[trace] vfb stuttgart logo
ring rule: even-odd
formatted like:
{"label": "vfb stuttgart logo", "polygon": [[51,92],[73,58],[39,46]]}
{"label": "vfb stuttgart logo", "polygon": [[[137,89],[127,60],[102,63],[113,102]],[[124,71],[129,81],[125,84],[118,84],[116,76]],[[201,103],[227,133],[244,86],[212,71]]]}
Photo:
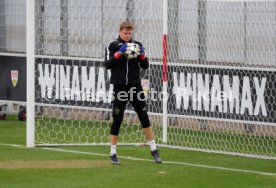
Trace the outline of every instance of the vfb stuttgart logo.
{"label": "vfb stuttgart logo", "polygon": [[14,87],[16,87],[16,86],[18,82],[18,78],[19,74],[18,70],[11,70],[11,80]]}

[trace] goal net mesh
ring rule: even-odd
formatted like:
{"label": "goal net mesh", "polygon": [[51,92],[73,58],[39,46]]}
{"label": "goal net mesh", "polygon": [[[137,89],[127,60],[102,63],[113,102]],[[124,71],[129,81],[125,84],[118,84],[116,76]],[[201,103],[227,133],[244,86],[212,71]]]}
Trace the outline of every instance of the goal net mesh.
{"label": "goal net mesh", "polygon": [[[276,5],[275,1],[228,1],[180,0],[168,1],[168,44],[168,112],[164,114],[162,108],[164,98],[162,94],[163,24],[163,6],[160,0],[145,1],[141,0],[36,0],[36,87],[36,106],[42,109],[35,119],[35,141],[37,145],[54,144],[108,144],[111,120],[111,102],[113,86],[109,84],[110,73],[104,68],[104,47],[118,37],[119,23],[123,20],[127,19],[135,23],[133,38],[142,42],[146,49],[150,62],[149,70],[141,71],[143,89],[147,96],[147,106],[157,143],[162,146],[244,155],[276,157],[276,136],[275,121],[276,99],[275,81]],[[127,105],[123,123],[120,132],[120,144],[141,144],[146,142],[140,123],[131,105]],[[168,117],[167,136],[167,143],[163,143],[162,135],[164,130],[162,123],[164,116]]]}

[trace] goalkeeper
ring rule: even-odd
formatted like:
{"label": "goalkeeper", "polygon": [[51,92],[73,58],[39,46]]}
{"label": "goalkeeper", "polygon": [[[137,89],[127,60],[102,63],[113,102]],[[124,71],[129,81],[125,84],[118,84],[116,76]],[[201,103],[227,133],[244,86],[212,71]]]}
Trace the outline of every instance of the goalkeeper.
{"label": "goalkeeper", "polygon": [[[146,69],[150,66],[144,49],[141,43],[137,41],[132,40],[132,35],[134,27],[132,23],[128,21],[123,21],[120,25],[119,30],[119,34],[118,38],[109,44],[107,46],[105,50],[105,63],[106,69],[111,69],[111,74],[110,83],[114,85],[113,101],[112,102],[113,107],[112,112],[113,120],[110,131],[110,138],[111,146],[110,157],[112,164],[117,165],[121,164],[117,157],[117,153],[116,149],[118,141],[119,130],[123,120],[124,112],[127,103],[129,100],[137,113],[150,147],[152,155],[156,163],[161,163],[161,159],[159,156],[156,146],[153,132],[150,126],[150,123],[146,108],[145,98],[141,84],[140,75],[140,68]],[[128,59],[126,53],[128,49],[127,43],[134,43],[138,44],[139,48],[138,50],[139,54],[136,58]]]}

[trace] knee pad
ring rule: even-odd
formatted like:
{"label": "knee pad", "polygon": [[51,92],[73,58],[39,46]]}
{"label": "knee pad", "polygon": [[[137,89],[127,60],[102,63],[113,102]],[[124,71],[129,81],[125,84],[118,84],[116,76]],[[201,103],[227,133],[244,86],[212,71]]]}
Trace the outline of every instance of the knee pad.
{"label": "knee pad", "polygon": [[138,116],[140,121],[143,128],[147,128],[150,127],[150,123],[148,115],[146,111],[143,111],[139,112]]}
{"label": "knee pad", "polygon": [[120,128],[123,120],[124,112],[123,110],[119,110],[116,108],[114,109],[113,110],[113,122],[111,126],[110,133],[112,135],[118,135],[119,133]]}
{"label": "knee pad", "polygon": [[119,133],[120,128],[122,123],[123,118],[119,119],[120,118],[115,118],[114,117],[113,122],[111,126],[110,133],[112,135],[118,135]]}
{"label": "knee pad", "polygon": [[143,128],[147,128],[150,127],[150,121],[148,120],[144,121],[141,121],[142,126]]}
{"label": "knee pad", "polygon": [[117,135],[115,136],[119,135],[120,126],[121,125],[113,122],[111,126],[110,133],[112,135]]}

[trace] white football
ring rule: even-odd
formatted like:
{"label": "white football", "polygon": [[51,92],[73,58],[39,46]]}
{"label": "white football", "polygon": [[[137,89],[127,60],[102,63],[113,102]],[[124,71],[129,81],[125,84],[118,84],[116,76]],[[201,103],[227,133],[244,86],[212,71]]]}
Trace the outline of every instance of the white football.
{"label": "white football", "polygon": [[135,43],[127,43],[128,47],[127,45],[127,49],[125,53],[127,58],[130,59],[137,58],[139,54],[140,48],[139,50],[139,45]]}

